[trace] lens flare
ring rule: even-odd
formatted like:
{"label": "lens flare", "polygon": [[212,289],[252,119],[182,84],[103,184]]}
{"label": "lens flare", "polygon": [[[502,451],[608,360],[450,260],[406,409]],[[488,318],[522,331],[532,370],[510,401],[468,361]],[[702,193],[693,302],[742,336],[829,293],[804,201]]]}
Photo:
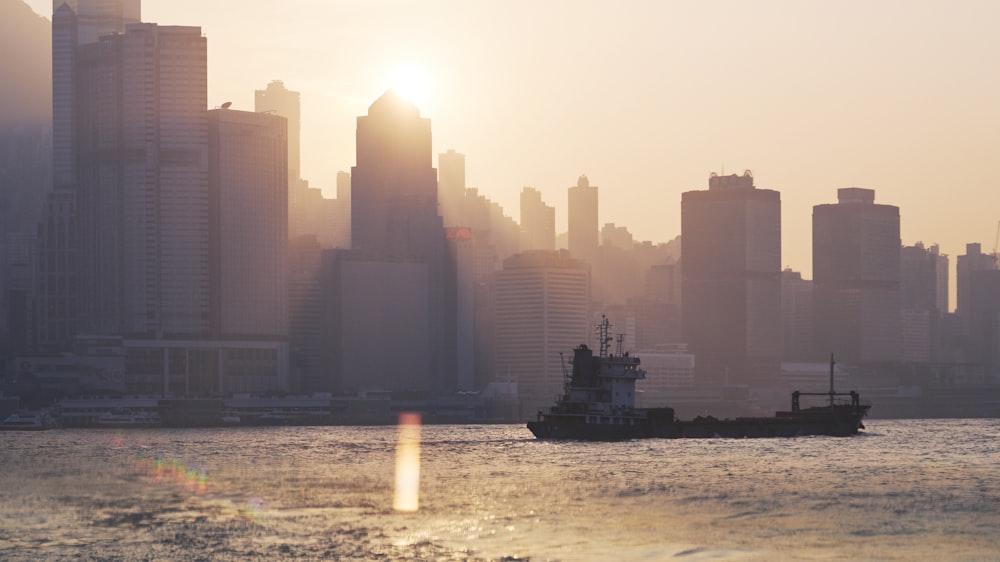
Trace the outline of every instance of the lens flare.
{"label": "lens flare", "polygon": [[396,459],[395,482],[395,489],[393,507],[396,511],[407,512],[414,512],[418,510],[419,504],[420,452],[420,438],[421,422],[420,415],[416,413],[404,413],[399,416],[399,430]]}

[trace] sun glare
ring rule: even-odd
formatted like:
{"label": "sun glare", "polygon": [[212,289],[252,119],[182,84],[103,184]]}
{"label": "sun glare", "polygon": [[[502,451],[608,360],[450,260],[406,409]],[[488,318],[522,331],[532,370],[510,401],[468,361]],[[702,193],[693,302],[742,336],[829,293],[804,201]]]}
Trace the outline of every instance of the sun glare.
{"label": "sun glare", "polygon": [[394,67],[391,71],[389,77],[389,86],[397,92],[401,96],[419,107],[427,100],[429,94],[430,86],[428,78],[426,74],[419,66],[412,64],[405,64]]}

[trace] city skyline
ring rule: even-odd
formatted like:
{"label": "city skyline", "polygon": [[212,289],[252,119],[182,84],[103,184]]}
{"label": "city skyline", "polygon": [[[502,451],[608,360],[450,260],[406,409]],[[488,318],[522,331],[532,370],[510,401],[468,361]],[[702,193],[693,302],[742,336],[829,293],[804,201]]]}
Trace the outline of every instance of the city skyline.
{"label": "city skyline", "polygon": [[[435,123],[433,154],[452,148],[466,156],[468,184],[502,205],[508,216],[516,216],[521,188],[535,186],[556,211],[557,232],[567,231],[566,186],[583,173],[601,187],[600,222],[627,226],[639,240],[667,241],[680,234],[680,193],[704,187],[708,174],[753,171],[759,186],[782,193],[783,263],[811,278],[810,222],[812,206],[828,202],[841,187],[876,189],[879,203],[900,206],[902,243],[938,244],[944,254],[959,255],[967,242],[980,242],[991,252],[1000,213],[993,210],[1000,198],[990,187],[989,158],[1000,144],[1000,78],[987,70],[1000,52],[1000,40],[988,31],[1000,7],[983,1],[952,4],[886,2],[875,5],[801,5],[790,2],[634,5],[626,12],[607,3],[493,3],[470,5],[449,2],[360,4],[300,2],[278,6],[215,1],[208,9],[189,0],[146,0],[141,19],[163,25],[201,25],[209,43],[209,108],[231,100],[237,109],[251,109],[254,90],[276,78],[302,94],[302,176],[333,197],[337,173],[354,163],[353,120],[388,87],[391,70],[410,63],[424,69],[431,94],[418,108]],[[30,6],[50,18],[50,0],[30,0]],[[941,205],[941,191],[952,204]]]}

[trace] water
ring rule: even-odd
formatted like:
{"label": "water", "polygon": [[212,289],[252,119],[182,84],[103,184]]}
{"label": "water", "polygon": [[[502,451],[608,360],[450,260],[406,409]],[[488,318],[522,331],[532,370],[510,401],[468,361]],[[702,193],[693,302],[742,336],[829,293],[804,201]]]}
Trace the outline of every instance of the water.
{"label": "water", "polygon": [[821,437],[753,440],[646,440],[609,444],[537,442],[523,426],[424,426],[419,512],[395,513],[392,508],[396,429],[390,427],[242,428],[190,430],[61,430],[37,433],[0,433],[0,559],[7,560],[532,560],[588,561],[607,560],[1000,560],[1000,421],[994,420],[869,421],[867,434],[850,438]]}

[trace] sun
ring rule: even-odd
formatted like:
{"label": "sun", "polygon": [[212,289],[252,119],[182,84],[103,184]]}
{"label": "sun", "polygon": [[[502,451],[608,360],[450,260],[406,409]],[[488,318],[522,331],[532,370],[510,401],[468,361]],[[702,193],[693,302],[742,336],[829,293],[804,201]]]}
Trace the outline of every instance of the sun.
{"label": "sun", "polygon": [[399,64],[390,70],[388,81],[389,86],[405,99],[419,107],[427,100],[430,89],[430,83],[426,73],[417,64]]}

